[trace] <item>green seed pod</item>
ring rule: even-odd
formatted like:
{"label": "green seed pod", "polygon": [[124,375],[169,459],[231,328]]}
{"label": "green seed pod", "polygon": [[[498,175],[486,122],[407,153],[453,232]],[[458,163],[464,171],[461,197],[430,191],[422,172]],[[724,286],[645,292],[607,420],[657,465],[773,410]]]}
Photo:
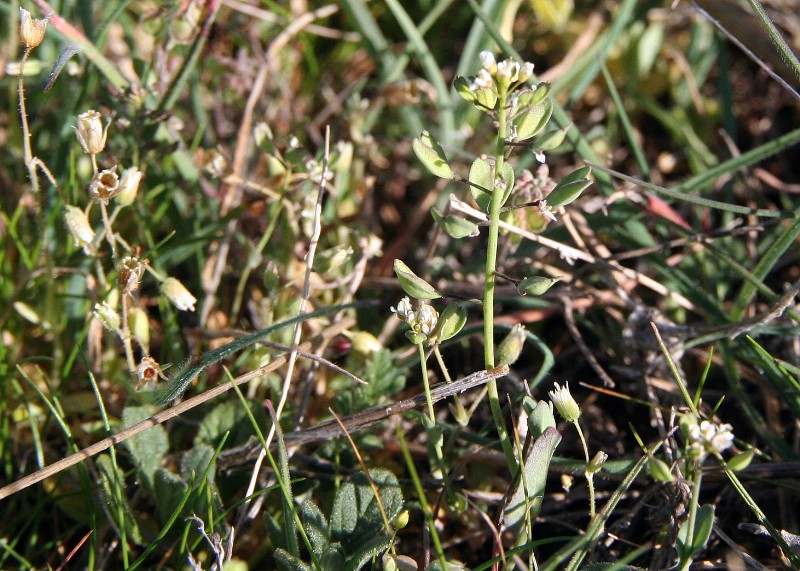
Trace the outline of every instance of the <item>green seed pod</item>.
{"label": "green seed pod", "polygon": [[499,345],[497,350],[498,360],[498,364],[506,364],[511,365],[515,363],[521,355],[526,335],[525,328],[521,325],[517,323]]}
{"label": "green seed pod", "polygon": [[653,457],[648,460],[647,468],[649,473],[654,480],[664,483],[671,483],[674,481],[674,477],[670,470],[668,465],[664,461],[654,457]]}
{"label": "green seed pod", "polygon": [[438,342],[443,342],[450,339],[459,333],[466,323],[467,317],[467,312],[461,303],[455,302],[448,305],[439,317],[437,327],[434,333],[433,338]]}
{"label": "green seed pod", "polygon": [[608,458],[608,454],[602,451],[598,451],[592,459],[587,466],[586,473],[593,474],[599,471],[605,463]]}
{"label": "green seed pod", "polygon": [[736,455],[727,462],[727,467],[731,470],[735,472],[741,471],[748,467],[754,457],[755,451],[751,449],[743,452]]}
{"label": "green seed pod", "polygon": [[395,529],[399,530],[405,528],[408,523],[410,518],[410,514],[408,510],[403,510],[396,518],[394,524]]}
{"label": "green seed pod", "polygon": [[427,340],[427,336],[421,333],[416,332],[411,330],[405,332],[406,337],[412,344],[417,345],[426,341]]}
{"label": "green seed pod", "polygon": [[455,178],[455,175],[448,163],[446,156],[442,148],[436,140],[432,137],[428,131],[423,131],[420,137],[413,139],[412,143],[412,147],[415,153],[420,160],[431,173],[440,178],[449,179]]}
{"label": "green seed pod", "polygon": [[419,277],[404,263],[400,260],[396,259],[393,266],[399,282],[404,291],[410,296],[419,300],[428,300],[443,297],[435,288]]}
{"label": "green seed pod", "polygon": [[542,295],[548,291],[555,283],[561,280],[561,276],[550,278],[542,276],[533,276],[535,277],[525,278],[520,282],[516,286],[521,295],[533,295],[537,296]]}

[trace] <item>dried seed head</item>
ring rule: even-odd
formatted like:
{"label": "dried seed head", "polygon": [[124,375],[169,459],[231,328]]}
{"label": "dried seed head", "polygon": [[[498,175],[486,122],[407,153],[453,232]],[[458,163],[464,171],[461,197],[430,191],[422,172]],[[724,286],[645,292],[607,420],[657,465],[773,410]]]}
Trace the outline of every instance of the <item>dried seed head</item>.
{"label": "dried seed head", "polygon": [[88,193],[91,199],[96,202],[100,202],[107,204],[113,198],[118,195],[121,189],[118,175],[116,173],[116,165],[114,167],[97,172],[94,176],[88,188]]}
{"label": "dried seed head", "polygon": [[20,42],[29,50],[38,46],[43,40],[48,22],[48,18],[40,19],[33,19],[30,12],[24,9],[20,8]]}
{"label": "dried seed head", "polygon": [[161,286],[162,293],[181,311],[195,311],[195,304],[197,300],[180,281],[172,277],[168,277],[164,281]]}
{"label": "dried seed head", "polygon": [[144,388],[153,389],[157,383],[159,379],[167,380],[158,362],[150,356],[145,356],[140,362],[135,372],[138,378],[136,390],[140,390]]}
{"label": "dried seed head", "polygon": [[124,294],[130,295],[137,290],[147,265],[147,260],[141,261],[138,258],[129,256],[122,259],[118,271],[118,282],[120,291]]}
{"label": "dried seed head", "polygon": [[80,114],[77,118],[77,125],[73,127],[76,133],[77,138],[85,153],[95,155],[103,151],[106,143],[108,124],[103,128],[101,114],[93,109]]}

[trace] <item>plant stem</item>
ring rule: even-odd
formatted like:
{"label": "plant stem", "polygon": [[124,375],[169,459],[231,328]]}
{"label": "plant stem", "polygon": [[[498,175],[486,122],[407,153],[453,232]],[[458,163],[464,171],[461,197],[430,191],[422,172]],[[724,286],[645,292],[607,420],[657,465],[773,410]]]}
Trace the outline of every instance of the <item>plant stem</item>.
{"label": "plant stem", "polygon": [[[499,173],[502,173],[505,159],[505,142],[507,130],[506,101],[507,92],[504,88],[498,94],[498,127],[495,151],[495,174],[491,197],[489,217],[489,227],[485,275],[485,286],[483,303],[485,368],[490,369],[495,366],[494,351],[494,300],[495,274],[497,263],[500,212],[503,200],[504,188],[497,184]],[[516,461],[506,428],[497,388],[496,381],[492,380],[487,385],[490,405],[498,434],[511,473],[516,472]]]}
{"label": "plant stem", "polygon": [[573,423],[579,435],[584,451],[586,462],[585,476],[587,481],[589,494],[590,506],[590,519],[593,519],[596,513],[596,509],[595,492],[593,482],[593,474],[589,470],[589,465],[590,461],[587,444],[583,433],[579,423],[576,419]]}
{"label": "plant stem", "polygon": [[435,413],[431,396],[430,387],[427,371],[425,352],[423,343],[417,343],[420,358],[421,370],[423,380],[424,390],[428,411],[428,415],[432,426],[435,425]]}
{"label": "plant stem", "polygon": [[[455,417],[457,421],[461,426],[465,426],[468,424],[470,416],[463,404],[459,395],[453,395],[453,400],[455,408]],[[439,350],[439,345],[436,343],[433,350],[446,382],[451,384],[452,380]]]}
{"label": "plant stem", "polygon": [[[702,470],[700,466],[696,465],[691,493],[688,520],[683,524],[687,526],[686,546],[690,546],[694,545],[694,536],[701,483],[702,479]],[[680,570],[684,571],[689,569],[693,560],[694,550],[688,553],[684,552],[680,552],[681,562]]]}

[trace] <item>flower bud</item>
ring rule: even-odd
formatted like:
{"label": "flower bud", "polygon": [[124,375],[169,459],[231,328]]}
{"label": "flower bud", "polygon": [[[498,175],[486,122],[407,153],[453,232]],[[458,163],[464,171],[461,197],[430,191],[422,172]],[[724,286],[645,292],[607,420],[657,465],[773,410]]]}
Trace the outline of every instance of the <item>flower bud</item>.
{"label": "flower bud", "polygon": [[137,167],[133,166],[123,171],[119,184],[119,190],[116,196],[116,203],[120,206],[128,206],[133,203],[137,195],[139,187],[143,174]]}
{"label": "flower bud", "polygon": [[492,52],[488,51],[481,51],[479,56],[483,69],[487,71],[490,75],[494,75],[497,71],[497,64],[494,56]]}
{"label": "flower bud", "polygon": [[20,41],[29,50],[38,46],[43,40],[48,22],[48,18],[40,19],[33,19],[30,12],[20,7]]}
{"label": "flower bud", "polygon": [[180,281],[171,277],[164,280],[161,286],[162,293],[181,311],[194,311],[195,307],[196,299]]}
{"label": "flower bud", "polygon": [[142,307],[134,306],[129,310],[128,319],[129,329],[132,336],[144,352],[149,352],[150,332],[149,318],[147,313]]}
{"label": "flower bud", "polygon": [[562,418],[568,422],[576,422],[580,415],[580,409],[577,403],[572,396],[567,383],[565,383],[564,388],[560,387],[558,383],[554,383],[555,390],[549,392],[549,396]]}
{"label": "flower bud", "polygon": [[591,461],[587,464],[586,473],[593,474],[599,471],[605,463],[608,458],[608,454],[602,451],[598,451]]}
{"label": "flower bud", "polygon": [[106,204],[119,193],[120,189],[119,178],[116,172],[116,165],[110,169],[106,169],[95,173],[88,189],[88,193],[91,199],[96,202],[100,202]]}
{"label": "flower bud", "polygon": [[516,324],[510,331],[500,344],[497,351],[498,359],[498,364],[504,364],[511,365],[515,363],[521,355],[526,337],[526,332],[524,328],[521,324]]}
{"label": "flower bud", "polygon": [[80,208],[70,205],[66,205],[64,218],[68,229],[73,239],[76,246],[81,246],[87,254],[91,252],[93,240],[95,239],[95,233],[89,222],[85,212]]}
{"label": "flower bud", "polygon": [[533,76],[534,64],[529,62],[524,62],[520,69],[518,80],[521,82],[525,82],[529,80]]}
{"label": "flower bud", "polygon": [[101,114],[94,110],[88,110],[77,117],[77,125],[73,127],[79,142],[83,148],[84,152],[90,155],[96,155],[104,150],[106,143],[108,125],[103,127]]}

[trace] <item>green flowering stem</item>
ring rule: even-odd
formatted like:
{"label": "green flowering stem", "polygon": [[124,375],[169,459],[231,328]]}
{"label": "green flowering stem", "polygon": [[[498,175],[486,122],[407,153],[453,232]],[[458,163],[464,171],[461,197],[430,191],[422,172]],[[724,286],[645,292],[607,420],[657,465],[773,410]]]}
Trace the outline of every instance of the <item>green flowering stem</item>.
{"label": "green flowering stem", "polygon": [[[462,426],[466,426],[470,420],[470,415],[465,408],[458,394],[453,396],[455,411],[455,420]],[[445,382],[449,383],[453,382],[439,350],[438,342],[434,347],[433,351],[439,365],[445,378]]]}
{"label": "green flowering stem", "polygon": [[572,422],[578,433],[581,441],[585,456],[587,469],[585,471],[585,475],[588,487],[590,504],[590,519],[593,519],[596,513],[596,506],[595,493],[593,481],[593,477],[594,473],[589,470],[589,465],[590,461],[587,443],[579,423],[577,419]]}
{"label": "green flowering stem", "polygon": [[443,450],[443,433],[441,427],[437,427],[427,371],[425,351],[422,342],[416,344],[419,351],[423,382],[428,411],[429,422],[423,422],[428,436],[429,451],[433,454],[435,467],[432,471],[433,475],[444,482],[446,494],[450,498],[452,495],[448,481],[445,477],[446,469]]}
{"label": "green flowering stem", "polygon": [[418,343],[417,345],[419,353],[424,389],[428,411],[429,418],[432,425],[436,423],[432,397],[431,399],[430,385],[427,372],[426,359],[423,343]]}
{"label": "green flowering stem", "polygon": [[[688,518],[685,524],[687,527],[687,538],[685,546],[694,546],[694,534],[696,523],[702,477],[702,470],[699,465],[695,465],[694,476],[692,486]],[[680,553],[681,563],[680,571],[685,571],[689,569],[693,559],[694,551],[690,549]]]}
{"label": "green flowering stem", "polygon": [[[492,189],[489,217],[489,226],[485,275],[485,284],[483,304],[485,368],[490,369],[495,366],[494,347],[494,293],[496,274],[500,214],[502,205],[504,189],[496,185],[497,176],[503,169],[505,158],[505,141],[507,134],[507,122],[506,109],[507,87],[501,85],[498,94],[498,127],[495,150],[495,183]],[[506,429],[498,392],[496,381],[492,380],[487,385],[490,405],[498,434],[510,471],[516,473],[516,461],[511,443]]]}

